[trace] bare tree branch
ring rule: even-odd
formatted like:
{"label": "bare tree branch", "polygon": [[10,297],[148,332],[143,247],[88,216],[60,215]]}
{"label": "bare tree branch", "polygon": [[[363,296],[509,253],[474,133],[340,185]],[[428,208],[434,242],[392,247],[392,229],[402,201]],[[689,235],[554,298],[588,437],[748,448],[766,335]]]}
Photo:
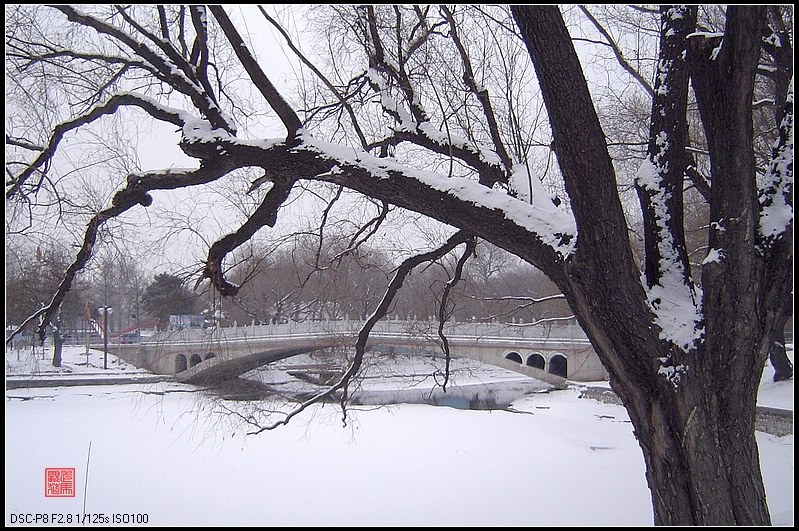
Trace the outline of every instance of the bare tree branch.
{"label": "bare tree branch", "polygon": [[418,254],[405,260],[396,270],[395,274],[388,286],[382,299],[372,314],[360,329],[355,345],[355,355],[350,365],[338,382],[325,390],[304,401],[284,415],[282,419],[266,426],[261,426],[250,434],[257,434],[286,424],[294,417],[298,415],[312,405],[334,395],[337,391],[343,391],[339,400],[342,408],[346,423],[346,405],[348,398],[348,389],[349,385],[357,374],[362,364],[369,336],[376,323],[380,321],[387,313],[394,299],[401,288],[405,280],[415,267],[423,263],[437,260],[471,238],[467,233],[460,231],[452,236],[442,245],[436,249],[425,253]]}
{"label": "bare tree branch", "polygon": [[507,171],[510,172],[513,165],[500,134],[494,111],[491,102],[488,90],[482,86],[478,87],[469,55],[459,36],[457,26],[451,12],[447,7],[442,5],[440,8],[449,24],[451,37],[459,53],[464,70],[463,79],[467,86],[476,97],[480,103],[489,127],[489,131],[495,147],[500,158]]}
{"label": "bare tree branch", "polygon": [[45,339],[46,329],[57,312],[64,298],[71,287],[78,272],[84,268],[91,258],[100,228],[109,220],[117,217],[137,205],[149,206],[153,203],[149,192],[155,190],[164,190],[188,187],[208,183],[231,171],[235,167],[225,164],[211,168],[206,167],[186,172],[176,172],[168,171],[128,176],[128,186],[114,194],[111,207],[105,209],[93,216],[86,227],[82,245],[74,260],[67,270],[51,301],[28,319],[7,338],[8,342],[22,330],[25,325],[39,319],[38,333],[41,340]]}
{"label": "bare tree branch", "polygon": [[275,111],[287,129],[289,138],[295,137],[303,125],[294,111],[288,104],[273,85],[251,53],[222,6],[210,6],[209,8],[222,29],[232,48],[255,85],[269,104]]}
{"label": "bare tree branch", "polygon": [[45,151],[45,147],[35,144],[25,139],[15,138],[11,137],[10,135],[6,134],[5,140],[6,144],[16,146],[25,149],[33,151]]}
{"label": "bare tree branch", "polygon": [[[174,63],[164,59],[144,44],[117,28],[88,15],[81,14],[71,6],[61,5],[52,6],[66,15],[69,20],[94,29],[98,32],[112,37],[128,46],[131,50],[153,66],[158,77],[165,81],[190,98],[193,103],[209,120],[215,128],[221,128],[231,133],[235,132],[235,128],[226,118],[219,107],[215,103],[202,89],[190,75],[186,74],[186,65],[184,60],[169,46],[160,39],[142,29],[143,34],[158,44],[168,57],[180,59],[180,63]],[[139,26],[132,20],[133,26]],[[126,16],[123,9],[122,14]]]}
{"label": "bare tree branch", "polygon": [[159,4],[157,7],[159,17],[159,21],[161,30],[161,35],[163,39],[169,41],[170,37],[169,27],[167,17],[165,6]]}
{"label": "bare tree branch", "polygon": [[644,89],[650,96],[654,96],[655,92],[651,85],[644,79],[636,69],[632,67],[624,57],[618,45],[606,30],[584,5],[578,5],[579,8],[594,26],[602,35],[606,39],[607,43],[601,43],[609,46],[613,52],[620,66],[632,76]]}
{"label": "bare tree branch", "polygon": [[[489,160],[494,153],[489,150],[472,146],[469,141],[447,134],[448,142],[444,142],[435,134],[439,131],[430,121],[426,111],[422,108],[416,96],[411,82],[405,74],[396,68],[385,59],[382,41],[377,31],[373,9],[369,6],[368,10],[369,18],[370,35],[375,53],[370,58],[370,63],[377,70],[367,77],[373,89],[381,95],[382,109],[398,123],[394,138],[414,143],[436,153],[456,157],[475,169],[479,175],[480,182],[489,188],[498,182],[507,183],[508,177],[502,170],[499,160]],[[407,112],[399,108],[397,103],[388,93],[388,87],[379,77],[378,72],[388,76],[396,82],[408,104],[413,123],[408,123]]]}
{"label": "bare tree branch", "polygon": [[222,296],[232,296],[238,292],[239,287],[226,280],[223,271],[222,262],[227,254],[251,238],[261,228],[265,226],[274,227],[277,219],[277,212],[288,197],[296,180],[284,179],[278,179],[273,181],[272,187],[266,195],[258,208],[236,232],[227,235],[214,243],[209,250],[205,268],[201,278],[209,278],[214,286]]}
{"label": "bare tree branch", "polygon": [[449,342],[444,332],[444,328],[445,324],[448,319],[447,312],[447,306],[450,295],[453,288],[461,279],[465,265],[469,258],[473,256],[476,248],[476,239],[472,237],[465,241],[466,246],[463,252],[459,258],[452,276],[445,285],[439,306],[438,317],[438,326],[437,333],[442,343],[442,349],[445,355],[445,367],[444,378],[440,385],[445,393],[450,374],[451,353],[449,346]]}
{"label": "bare tree branch", "polygon": [[364,149],[368,149],[368,143],[353,109],[345,97],[332,83],[295,45],[292,40],[283,27],[267,14],[263,7],[259,5],[258,7],[261,13],[281,34],[290,48],[295,54],[322,82],[334,95],[342,106],[345,108],[350,118],[351,123]]}
{"label": "bare tree branch", "polygon": [[135,106],[142,109],[155,118],[182,127],[185,123],[185,117],[165,107],[161,106],[153,101],[132,93],[124,93],[113,96],[104,104],[96,107],[89,112],[54,127],[52,135],[48,144],[34,162],[29,166],[17,177],[7,184],[6,198],[11,199],[22,192],[22,187],[33,174],[52,159],[65,133],[69,132],[94,121],[103,116],[113,114],[121,106]]}

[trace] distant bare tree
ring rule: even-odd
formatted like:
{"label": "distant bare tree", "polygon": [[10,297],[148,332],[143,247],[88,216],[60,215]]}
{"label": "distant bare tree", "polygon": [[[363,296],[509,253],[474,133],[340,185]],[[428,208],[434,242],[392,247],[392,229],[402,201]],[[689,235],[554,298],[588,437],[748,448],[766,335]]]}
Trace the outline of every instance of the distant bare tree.
{"label": "distant bare tree", "polygon": [[[62,278],[72,258],[66,251],[53,247],[6,247],[6,273],[5,286],[6,320],[7,325],[20,325],[28,320],[28,331],[33,331],[38,324],[27,319],[49,303]],[[65,297],[50,329],[54,345],[52,365],[59,368],[62,362],[61,349],[64,339],[81,328],[84,306],[88,301],[88,285],[83,279],[78,279]]]}
{"label": "distant bare tree", "polygon": [[[321,245],[315,236],[304,235],[292,240],[288,250],[289,241],[285,241],[281,251],[268,252],[256,259],[241,263],[239,268],[233,270],[231,276],[241,288],[233,299],[236,310],[231,314],[265,323],[277,323],[287,321],[358,319],[365,319],[378,294],[376,288],[386,282],[387,271],[393,266],[380,250],[365,246],[351,247],[345,239],[333,236],[326,237]],[[252,264],[257,264],[258,269],[252,269]]]}

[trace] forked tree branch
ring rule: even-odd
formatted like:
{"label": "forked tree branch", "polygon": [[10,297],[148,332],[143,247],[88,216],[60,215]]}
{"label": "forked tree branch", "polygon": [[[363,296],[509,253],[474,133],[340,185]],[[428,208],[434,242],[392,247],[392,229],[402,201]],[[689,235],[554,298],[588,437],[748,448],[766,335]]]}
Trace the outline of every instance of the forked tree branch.
{"label": "forked tree branch", "polygon": [[296,180],[288,179],[276,179],[260,205],[240,228],[235,232],[227,235],[218,240],[210,247],[205,268],[201,277],[209,279],[222,296],[234,296],[238,291],[240,287],[231,283],[225,278],[222,263],[226,255],[242,244],[250,240],[255,233],[264,226],[274,227],[277,220],[277,213],[279,209],[288,198]]}
{"label": "forked tree branch", "polygon": [[[217,104],[216,99],[207,83],[203,83],[202,76],[198,77],[198,73],[180,54],[172,45],[168,40],[159,37],[153,34],[145,28],[129,15],[126,8],[118,5],[117,8],[122,18],[138,32],[159,48],[180,70],[185,76],[193,82],[199,82],[208,93],[209,97]],[[197,40],[205,39],[206,35],[197,29]],[[192,6],[192,16],[195,8]]]}
{"label": "forked tree branch", "polygon": [[[375,68],[368,77],[369,82],[374,91],[380,95],[382,110],[396,121],[397,126],[393,139],[410,142],[441,155],[457,158],[477,171],[480,182],[489,188],[498,182],[506,183],[509,179],[503,171],[501,157],[492,153],[491,160],[487,160],[485,151],[475,147],[468,140],[448,134],[445,142],[437,134],[438,128],[432,124],[426,111],[422,106],[411,81],[405,72],[386,60],[382,41],[378,32],[374,11],[371,7],[367,8],[369,35],[373,51],[369,56],[370,66]],[[404,116],[408,111],[400,109],[397,102],[390,96],[383,80],[376,77],[382,74],[394,81],[401,91],[410,111],[409,116],[413,123],[408,123]]]}
{"label": "forked tree branch", "polygon": [[449,381],[450,372],[451,356],[448,339],[444,332],[444,326],[447,320],[447,305],[451,292],[454,287],[461,279],[466,262],[474,255],[477,242],[476,238],[472,237],[465,241],[466,246],[463,252],[459,258],[452,276],[445,285],[438,311],[438,326],[437,333],[442,343],[442,347],[445,357],[445,365],[444,380],[440,384],[444,392]]}
{"label": "forked tree branch", "polygon": [[346,110],[355,131],[363,148],[368,149],[368,143],[353,109],[344,96],[332,83],[297,47],[293,42],[283,27],[279,24],[259,5],[258,7],[261,13],[266,19],[283,37],[290,48],[299,59],[304,64],[311,70],[333,94],[339,102]]}
{"label": "forked tree branch", "polygon": [[[235,133],[236,127],[230,123],[220,108],[196,81],[194,77],[185,72],[185,62],[176,51],[158,38],[147,32],[142,33],[151,40],[155,39],[168,58],[164,58],[142,42],[118,28],[104,22],[91,16],[80,13],[71,6],[65,5],[52,6],[66,15],[69,20],[84,26],[92,28],[99,33],[109,36],[127,46],[136,54],[152,65],[154,75],[191,99],[196,108],[204,114],[215,128],[220,128],[230,133]],[[173,61],[173,57],[179,59],[179,64]]]}
{"label": "forked tree branch", "polygon": [[[360,329],[355,345],[355,354],[352,362],[341,378],[337,382],[327,389],[302,402],[289,412],[285,413],[282,419],[266,426],[259,426],[257,430],[248,434],[256,434],[273,429],[286,424],[309,407],[335,395],[339,391],[343,391],[339,399],[344,416],[342,421],[346,422],[346,403],[348,399],[349,386],[361,367],[366,350],[367,341],[373,328],[388,312],[396,296],[409,274],[420,264],[437,260],[472,238],[469,234],[463,231],[458,231],[439,247],[431,251],[413,256],[405,260],[396,270],[395,275],[389,283],[382,299],[375,310]],[[253,425],[257,425],[256,420],[243,418]]]}
{"label": "forked tree branch", "polygon": [[217,5],[209,7],[245,70],[268,103],[277,114],[288,132],[288,138],[294,138],[302,127],[302,123],[294,111],[271,82],[249,50],[242,38],[222,6]]}
{"label": "forked tree branch", "polygon": [[12,199],[22,192],[22,187],[33,174],[52,159],[61,141],[66,133],[91,123],[103,116],[113,114],[122,106],[134,106],[139,107],[158,120],[164,121],[182,127],[185,123],[185,117],[171,109],[161,106],[153,101],[132,93],[124,93],[113,96],[104,104],[96,107],[87,113],[55,126],[47,146],[42,149],[40,155],[18,176],[9,183],[10,187],[6,192],[6,199]]}

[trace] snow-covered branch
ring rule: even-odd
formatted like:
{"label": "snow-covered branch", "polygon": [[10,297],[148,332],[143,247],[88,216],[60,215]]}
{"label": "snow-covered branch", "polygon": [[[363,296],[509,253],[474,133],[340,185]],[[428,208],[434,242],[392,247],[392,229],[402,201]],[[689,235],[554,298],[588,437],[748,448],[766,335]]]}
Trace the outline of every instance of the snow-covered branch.
{"label": "snow-covered branch", "polygon": [[[173,46],[157,36],[149,32],[132,20],[132,26],[137,29],[149,40],[157,44],[164,54],[160,54],[121,29],[99,19],[79,12],[74,7],[66,5],[54,5],[53,7],[66,15],[69,20],[88,27],[125,45],[135,54],[151,65],[153,74],[163,81],[189,98],[196,107],[212,124],[216,128],[221,128],[235,134],[236,127],[207,91],[210,87],[198,81],[192,67],[188,65]],[[130,17],[122,9],[121,14],[131,23]]]}
{"label": "snow-covered branch", "polygon": [[775,142],[771,162],[767,172],[760,180],[758,194],[760,210],[759,229],[760,244],[761,248],[765,248],[779,238],[786,234],[793,221],[792,197],[793,192],[794,130],[794,112],[793,79],[788,88],[787,98],[782,120],[779,129],[779,137]]}
{"label": "snow-covered branch", "polygon": [[645,251],[645,270],[643,279],[648,298],[656,317],[655,322],[661,328],[661,339],[673,342],[686,352],[695,346],[702,333],[701,294],[691,279],[682,220],[683,198],[683,181],[689,162],[684,150],[688,142],[686,114],[689,77],[685,60],[685,37],[695,29],[696,9],[664,6],[661,10],[661,43],[653,95],[649,145],[647,159],[642,163],[635,180],[644,215]]}
{"label": "snow-covered branch", "polygon": [[17,176],[12,179],[6,192],[6,198],[10,199],[23,192],[22,188],[30,177],[51,160],[65,134],[91,123],[103,116],[114,114],[121,106],[132,106],[139,107],[158,120],[164,121],[182,127],[186,122],[188,114],[163,106],[154,100],[134,93],[122,93],[112,97],[105,103],[97,106],[88,112],[55,126],[47,146],[43,148],[37,158]]}

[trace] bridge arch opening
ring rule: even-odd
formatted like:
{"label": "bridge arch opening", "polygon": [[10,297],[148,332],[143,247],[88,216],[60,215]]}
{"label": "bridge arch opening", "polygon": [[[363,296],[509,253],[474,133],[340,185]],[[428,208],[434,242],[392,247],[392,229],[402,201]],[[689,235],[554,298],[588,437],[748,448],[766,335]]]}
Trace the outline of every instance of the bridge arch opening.
{"label": "bridge arch opening", "polygon": [[534,353],[527,357],[526,365],[532,367],[543,370],[545,367],[545,360],[543,356],[537,353]]}
{"label": "bridge arch opening", "polygon": [[549,373],[565,378],[567,377],[567,361],[566,357],[560,354],[556,354],[551,357],[549,361]]}
{"label": "bridge arch opening", "polygon": [[175,359],[175,372],[177,373],[185,371],[188,367],[186,355],[178,354]]}
{"label": "bridge arch opening", "polygon": [[516,362],[520,364],[524,362],[523,361],[521,355],[517,352],[510,352],[505,355],[505,359],[511,360]]}
{"label": "bridge arch opening", "polygon": [[213,352],[208,352],[205,357],[204,359],[207,360],[216,357],[216,354]]}
{"label": "bridge arch opening", "polygon": [[193,354],[190,359],[190,366],[193,367],[203,361],[201,356],[198,354]]}

